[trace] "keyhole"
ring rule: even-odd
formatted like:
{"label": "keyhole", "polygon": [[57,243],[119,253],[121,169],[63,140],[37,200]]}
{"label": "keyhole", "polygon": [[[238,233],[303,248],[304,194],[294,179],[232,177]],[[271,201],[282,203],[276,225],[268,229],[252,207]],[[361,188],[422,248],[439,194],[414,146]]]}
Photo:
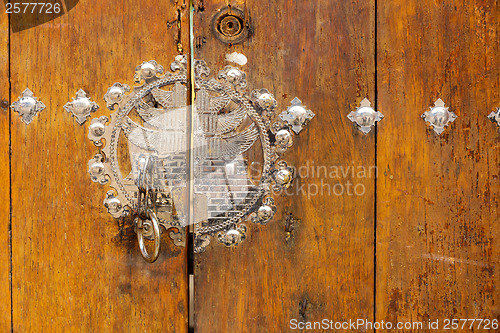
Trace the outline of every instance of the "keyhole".
{"label": "keyhole", "polygon": [[248,31],[249,29],[247,25],[248,19],[240,9],[234,8],[230,9],[226,8],[219,11],[214,17],[212,21],[212,30],[217,37],[222,41],[229,44],[232,44],[240,42],[246,37],[248,36]]}
{"label": "keyhole", "polygon": [[224,36],[229,37],[234,37],[241,33],[243,25],[243,23],[242,19],[233,15],[227,15],[222,17],[218,25],[218,27],[220,31]]}

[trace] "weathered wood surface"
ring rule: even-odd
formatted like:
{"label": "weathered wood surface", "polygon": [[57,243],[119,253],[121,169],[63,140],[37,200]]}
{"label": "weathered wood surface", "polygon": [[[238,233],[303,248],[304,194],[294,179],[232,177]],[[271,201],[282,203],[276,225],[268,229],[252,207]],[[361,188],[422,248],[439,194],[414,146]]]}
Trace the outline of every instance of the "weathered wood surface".
{"label": "weathered wood surface", "polygon": [[[375,1],[231,1],[231,6],[245,11],[253,32],[242,44],[228,46],[214,37],[209,23],[217,10],[228,5],[226,0],[194,1],[195,58],[205,59],[214,74],[225,66],[224,56],[237,50],[249,58],[245,67],[249,89],[267,88],[276,96],[281,112],[296,95],[317,114],[284,157],[290,164],[310,172],[297,180],[292,192],[304,185],[302,193],[277,199],[278,215],[266,226],[249,225],[248,239],[235,249],[226,249],[214,240],[206,252],[195,257],[195,330],[199,332],[287,332],[291,318],[299,321],[373,319],[395,322],[499,317],[498,269],[500,136],[496,127],[485,117],[500,104],[499,34],[500,10],[496,1],[379,1],[375,11]],[[162,256],[153,266],[142,261],[131,225],[118,226],[101,205],[106,189],[89,181],[86,163],[97,150],[87,138],[87,123],[80,127],[62,107],[82,87],[101,107],[95,115],[109,114],[101,97],[113,82],[132,83],[135,65],[154,58],[167,67],[177,52],[177,20],[180,8],[182,43],[187,54],[188,27],[187,12],[184,1],[140,2],[128,0],[81,1],[68,13],[31,29],[11,28],[11,37],[12,102],[27,86],[48,106],[27,127],[15,112],[8,113],[0,104],[0,242],[0,331],[9,331],[12,323],[14,331],[146,331],[187,332],[187,249],[174,247],[169,239],[162,243]],[[361,134],[345,116],[365,97],[375,102],[375,56],[377,56],[378,108],[385,116],[376,133]],[[460,117],[438,137],[419,116],[439,97]],[[0,13],[0,101],[9,99],[8,69],[9,65],[7,15]],[[312,194],[324,184],[345,186],[347,182],[364,185],[364,195]],[[367,169],[367,177],[318,174],[318,167]],[[9,196],[9,129],[12,133],[12,197]],[[378,163],[377,187],[372,166]],[[37,23],[12,20],[27,27]],[[12,208],[12,240],[8,235]],[[8,290],[11,264],[13,289]]]}
{"label": "weathered wood surface", "polygon": [[[321,186],[321,180],[332,187],[337,183],[344,184],[348,181],[365,185],[366,193],[361,196],[310,195],[306,192],[277,200],[279,214],[266,226],[257,226],[248,221],[248,238],[235,249],[228,249],[214,240],[205,253],[195,256],[195,332],[286,332],[291,319],[310,320],[358,318],[373,318],[374,226],[374,178],[336,178],[310,176],[298,181],[295,186],[313,184]],[[285,109],[296,95],[317,115],[294,140],[294,145],[284,157],[290,164],[298,167],[308,165],[322,166],[367,167],[374,165],[374,132],[366,136],[359,132],[345,116],[365,97],[374,99],[374,2],[316,1],[230,1],[231,6],[247,12],[253,32],[249,39],[231,47],[216,39],[210,29],[210,21],[217,10],[226,6],[226,1],[195,1],[194,24],[195,58],[204,59],[215,74],[227,64],[223,61],[227,52],[239,51],[248,57],[248,63],[241,68],[246,72],[249,89],[267,88],[277,98],[280,111]],[[285,226],[288,214],[299,220],[288,238]]]}
{"label": "weathered wood surface", "polygon": [[[175,1],[149,2],[105,0],[101,1],[81,1],[69,13],[36,27],[11,34],[12,97],[16,99],[27,86],[48,106],[27,127],[16,113],[12,113],[12,229],[13,327],[16,332],[135,332],[142,331],[187,332],[187,286],[186,249],[173,246],[169,238],[162,245],[162,255],[155,264],[148,264],[141,257],[133,230],[128,225],[120,227],[101,205],[107,189],[91,182],[87,172],[87,162],[97,151],[87,137],[89,120],[81,127],[63,107],[81,87],[101,106],[95,115],[110,115],[102,96],[114,82],[133,84],[134,67],[146,60],[155,59],[167,67],[177,53],[178,28],[175,21],[182,4]],[[187,44],[188,29],[185,9],[180,10],[184,18],[181,33],[183,45]],[[2,253],[6,235],[3,214],[0,244]],[[8,318],[8,305],[1,297],[2,318]],[[4,132],[2,130],[1,153],[5,152]],[[0,295],[4,294],[3,268]],[[2,176],[5,163],[2,156]]]}
{"label": "weathered wood surface", "polygon": [[[451,318],[499,318],[499,246],[500,145],[498,129],[485,117],[500,104],[500,60],[498,56],[500,49],[500,10],[497,1],[378,1],[378,86],[379,108],[386,116],[380,126],[378,134],[378,159],[380,175],[377,191],[377,320],[396,321],[422,321]],[[441,98],[459,118],[438,137],[419,116],[432,105],[437,98]]]}
{"label": "weathered wood surface", "polygon": [[10,281],[10,237],[9,233],[10,225],[10,178],[9,155],[9,112],[8,108],[9,100],[9,57],[8,40],[9,34],[8,17],[5,13],[0,13],[0,331],[6,332],[11,329],[11,304]]}

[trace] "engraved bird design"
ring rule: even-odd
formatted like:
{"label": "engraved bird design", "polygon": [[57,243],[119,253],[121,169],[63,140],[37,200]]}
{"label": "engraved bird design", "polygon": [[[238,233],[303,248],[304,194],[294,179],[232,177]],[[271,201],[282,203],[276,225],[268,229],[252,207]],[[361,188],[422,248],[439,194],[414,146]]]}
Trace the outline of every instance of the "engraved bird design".
{"label": "engraved bird design", "polygon": [[[187,122],[186,93],[186,87],[177,82],[170,92],[156,88],[151,91],[152,98],[164,108],[157,108],[141,100],[134,107],[144,123],[143,127],[129,117],[124,118],[120,126],[130,143],[147,151],[153,151],[162,156],[179,153],[186,151],[186,126]],[[213,96],[204,88],[200,88],[196,97],[194,124],[194,137],[195,157],[204,159],[209,158],[231,159],[241,154],[250,148],[258,138],[259,133],[254,122],[241,131],[235,131],[242,123],[246,115],[246,110],[244,106],[240,105],[229,112],[220,115],[221,110],[227,107],[230,102],[230,97],[224,94]]]}

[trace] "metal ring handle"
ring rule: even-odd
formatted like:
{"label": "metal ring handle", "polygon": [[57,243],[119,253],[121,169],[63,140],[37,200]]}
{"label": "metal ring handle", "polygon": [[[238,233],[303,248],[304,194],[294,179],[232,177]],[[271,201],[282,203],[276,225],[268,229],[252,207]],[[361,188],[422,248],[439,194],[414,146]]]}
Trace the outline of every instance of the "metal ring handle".
{"label": "metal ring handle", "polygon": [[154,172],[154,163],[153,158],[154,157],[141,155],[139,159],[144,159],[144,163],[141,169],[138,170],[138,175],[136,180],[136,184],[141,192],[145,192],[152,189],[152,183],[151,185],[153,170]]}
{"label": "metal ring handle", "polygon": [[147,209],[147,213],[151,222],[153,229],[154,250],[152,255],[149,254],[144,243],[143,229],[143,225],[144,221],[139,216],[138,218],[137,231],[139,246],[142,255],[147,262],[152,263],[156,261],[159,255],[160,249],[160,232],[158,220],[155,213],[151,209]]}

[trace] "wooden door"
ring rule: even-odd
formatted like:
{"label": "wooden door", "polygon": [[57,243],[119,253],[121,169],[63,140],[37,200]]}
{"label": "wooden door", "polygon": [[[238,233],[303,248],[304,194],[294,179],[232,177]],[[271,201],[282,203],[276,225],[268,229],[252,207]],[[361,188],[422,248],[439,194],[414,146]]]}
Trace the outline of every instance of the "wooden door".
{"label": "wooden door", "polygon": [[[183,0],[154,1],[104,0],[61,1],[62,15],[0,14],[0,181],[0,331],[27,332],[49,331],[128,332],[295,332],[294,323],[312,323],[326,319],[335,322],[363,319],[374,322],[423,323],[405,331],[432,332],[427,323],[438,321],[442,331],[447,319],[500,319],[498,283],[499,250],[500,128],[486,117],[500,105],[499,80],[500,8],[494,0],[329,1]],[[90,182],[86,163],[96,150],[87,137],[89,120],[81,127],[63,107],[81,87],[100,107],[93,116],[110,115],[102,96],[114,82],[132,82],[134,66],[154,58],[166,67],[177,54],[193,55],[193,59],[203,59],[215,73],[227,66],[226,55],[236,52],[246,55],[247,63],[238,67],[247,73],[248,90],[267,88],[276,98],[281,112],[296,96],[317,115],[295,140],[285,159],[299,171],[289,194],[276,197],[278,214],[265,226],[248,223],[248,238],[235,248],[226,248],[214,239],[204,253],[193,255],[191,247],[176,247],[164,236],[160,258],[151,265],[142,260],[131,220],[114,220],[101,205],[106,190]],[[459,117],[438,136],[420,116],[440,97]],[[239,42],[217,37],[214,16],[229,9],[241,19],[249,33]],[[385,117],[365,135],[346,117],[366,97]],[[47,106],[26,126],[19,114],[8,108],[28,87]],[[357,331],[376,331],[366,326]],[[195,284],[188,284],[190,273]]]}
{"label": "wooden door", "polygon": [[[324,167],[344,168],[362,166],[368,169],[375,164],[375,135],[366,136],[355,128],[346,116],[363,98],[375,98],[374,19],[374,1],[350,3],[331,1],[275,1],[267,3],[256,1],[231,2],[232,6],[242,10],[252,35],[241,44],[231,45],[222,43],[210,32],[213,13],[227,5],[225,1],[202,1],[194,7],[195,57],[206,60],[210,67],[223,68],[226,53],[239,52],[248,57],[248,63],[241,68],[246,71],[250,89],[266,88],[276,96],[280,111],[285,109],[296,96],[317,115],[294,140],[294,144],[284,158],[298,169],[303,167],[289,195],[277,197],[278,215],[266,227],[251,225],[248,239],[238,248],[230,250],[215,246],[195,257],[195,332],[275,332],[288,331],[290,319],[309,320],[352,318],[374,318],[374,223],[375,177],[358,178],[349,172],[346,176],[318,177],[312,173]],[[337,183],[344,187],[347,182],[365,187],[364,195],[342,195]],[[324,195],[312,194],[314,184],[320,193],[323,179]]]}
{"label": "wooden door", "polygon": [[[500,74],[498,57],[500,20],[498,3],[488,1],[406,1],[379,2],[377,51],[378,75],[378,106],[386,115],[377,137],[377,161],[379,168],[379,178],[377,184],[377,219],[376,318],[394,321],[399,320],[440,321],[442,330],[445,319],[499,319],[498,265],[500,258],[497,243],[499,239],[500,139],[498,127],[486,118],[500,103],[498,88]],[[432,129],[425,127],[417,116],[430,108],[439,97],[459,116],[441,135],[437,136]],[[465,331],[472,331],[468,324]],[[473,331],[479,331],[476,323]]]}
{"label": "wooden door", "polygon": [[[106,1],[81,1],[65,14],[45,23],[20,31],[12,26],[7,53],[5,44],[3,54],[9,54],[10,79],[11,103],[28,87],[46,106],[29,125],[24,124],[17,113],[10,112],[10,127],[8,114],[4,112],[2,125],[10,129],[11,157],[7,155],[9,130],[2,132],[7,143],[1,145],[7,156],[2,162],[8,189],[10,165],[10,219],[3,219],[3,244],[10,244],[10,256],[2,256],[2,261],[10,262],[10,270],[2,269],[2,274],[12,274],[10,296],[6,292],[8,279],[2,279],[2,294],[12,299],[12,305],[2,302],[2,331],[29,332],[124,332],[155,331],[182,332],[187,330],[188,293],[187,280],[187,249],[174,247],[169,240],[162,244],[165,250],[157,263],[150,265],[141,258],[132,226],[120,221],[116,221],[103,209],[102,202],[106,190],[89,181],[87,162],[96,149],[87,137],[89,120],[81,127],[63,107],[82,87],[101,107],[95,114],[109,114],[102,94],[115,82],[133,82],[134,68],[144,60],[160,57],[172,58],[178,53],[177,44],[187,45],[187,21],[182,21],[180,27],[174,23],[181,14],[186,18],[186,10],[168,1],[142,3],[110,0]],[[12,14],[11,23],[25,24],[27,19],[19,20]],[[6,31],[6,15],[2,14],[4,27]],[[8,203],[8,190],[4,195]]]}

